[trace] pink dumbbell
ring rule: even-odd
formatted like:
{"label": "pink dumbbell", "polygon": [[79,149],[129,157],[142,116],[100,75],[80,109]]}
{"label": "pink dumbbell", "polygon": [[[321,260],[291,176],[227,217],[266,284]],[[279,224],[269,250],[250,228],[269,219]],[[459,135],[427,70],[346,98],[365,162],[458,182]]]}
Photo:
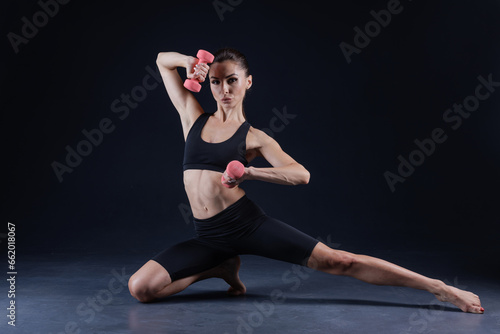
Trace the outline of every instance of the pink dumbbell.
{"label": "pink dumbbell", "polygon": [[[245,169],[243,164],[237,160],[233,160],[227,165],[226,172],[229,176],[230,177],[234,179],[238,179],[242,177]],[[223,183],[224,186],[228,188],[232,188],[236,185],[232,184],[227,184]],[[224,174],[221,177],[221,182],[225,181]]]}
{"label": "pink dumbbell", "polygon": [[[198,61],[197,64],[203,64],[212,63],[214,59],[214,56],[210,53],[204,50],[200,49],[197,54]],[[184,87],[191,91],[195,92],[199,92],[201,90],[201,86],[198,80],[194,79],[186,79],[184,83]]]}

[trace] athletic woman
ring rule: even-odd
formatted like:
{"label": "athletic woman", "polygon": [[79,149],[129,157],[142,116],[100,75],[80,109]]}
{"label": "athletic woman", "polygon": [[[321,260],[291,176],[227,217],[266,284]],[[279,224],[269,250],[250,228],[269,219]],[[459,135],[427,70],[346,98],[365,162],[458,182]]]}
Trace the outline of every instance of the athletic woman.
{"label": "athletic woman", "polygon": [[[247,180],[256,180],[287,185],[308,184],[310,176],[308,170],[281,149],[280,145],[266,133],[253,127],[247,122],[243,108],[246,91],[253,85],[246,57],[235,49],[225,48],[216,52],[212,65],[198,64],[196,58],[174,52],[161,52],[156,60],[168,94],[180,117],[185,140],[183,171],[185,189],[192,211],[196,237],[170,246],[143,265],[129,280],[129,288],[131,295],[141,302],[155,301],[179,292],[195,282],[212,277],[224,279],[229,285],[228,293],[235,295],[245,294],[246,289],[238,274],[240,263],[239,254],[253,254],[301,265],[332,274],[350,276],[371,284],[409,287],[428,291],[441,301],[451,302],[465,312],[484,313],[478,295],[446,285],[443,281],[426,277],[381,259],[330,248],[323,243],[284,223],[267,215],[238,185]],[[183,87],[183,82],[178,72],[179,67],[186,69],[187,77],[196,79],[203,83],[208,75],[212,94],[217,103],[217,111],[206,114],[191,92]],[[243,176],[236,180],[230,178],[224,170],[231,160],[238,160],[246,166]],[[262,157],[274,167],[256,168],[247,165],[256,157]],[[225,180],[220,180],[223,173]]]}

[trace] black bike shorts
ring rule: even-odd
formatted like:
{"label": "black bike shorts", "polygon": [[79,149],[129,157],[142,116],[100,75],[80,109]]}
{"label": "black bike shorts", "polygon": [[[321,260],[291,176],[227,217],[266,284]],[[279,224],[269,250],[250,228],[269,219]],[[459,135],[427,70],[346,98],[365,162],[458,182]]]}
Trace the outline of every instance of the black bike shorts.
{"label": "black bike shorts", "polygon": [[281,221],[269,216],[245,194],[245,195],[222,211],[212,217],[205,219],[192,218],[197,237],[175,244],[156,255],[151,259],[162,265],[169,273],[172,281],[203,272],[220,264],[231,257],[242,254],[251,254],[305,266],[314,248],[319,241],[312,237]]}

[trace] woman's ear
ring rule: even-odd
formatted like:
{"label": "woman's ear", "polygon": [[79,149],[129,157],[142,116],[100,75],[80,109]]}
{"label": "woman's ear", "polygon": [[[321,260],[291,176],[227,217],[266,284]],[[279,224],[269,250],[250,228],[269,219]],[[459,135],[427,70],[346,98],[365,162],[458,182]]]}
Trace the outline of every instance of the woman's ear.
{"label": "woman's ear", "polygon": [[247,86],[246,89],[248,90],[252,85],[253,80],[252,75],[250,75],[246,78],[247,82]]}

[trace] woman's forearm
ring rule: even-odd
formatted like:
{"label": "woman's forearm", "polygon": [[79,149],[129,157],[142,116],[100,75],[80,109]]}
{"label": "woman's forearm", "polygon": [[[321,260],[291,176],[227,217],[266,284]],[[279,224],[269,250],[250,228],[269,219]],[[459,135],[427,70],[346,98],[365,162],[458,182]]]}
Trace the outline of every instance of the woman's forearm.
{"label": "woman's forearm", "polygon": [[182,67],[187,68],[189,62],[193,57],[181,54],[177,52],[160,52],[157,57],[156,61],[158,66],[161,66],[167,69],[173,70],[178,67]]}
{"label": "woman's forearm", "polygon": [[310,174],[302,165],[296,163],[287,166],[266,168],[256,168],[252,166],[248,167],[249,176],[248,179],[251,180],[257,180],[281,184],[284,185],[291,185],[306,184],[309,182]]}

